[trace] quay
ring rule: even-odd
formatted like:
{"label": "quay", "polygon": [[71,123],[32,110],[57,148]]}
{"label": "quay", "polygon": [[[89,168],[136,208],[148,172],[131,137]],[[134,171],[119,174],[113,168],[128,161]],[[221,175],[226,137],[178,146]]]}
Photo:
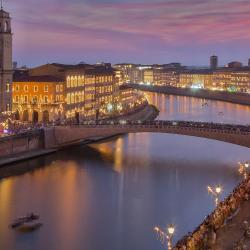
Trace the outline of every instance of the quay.
{"label": "quay", "polygon": [[249,223],[250,217],[249,210],[250,212],[250,175],[248,175],[246,179],[236,187],[233,191],[224,201],[220,202],[214,211],[209,215],[205,219],[192,233],[189,233],[180,240],[177,243],[173,250],[208,250],[206,249],[215,250],[233,250],[250,249],[250,227]]}
{"label": "quay", "polygon": [[126,84],[126,86],[131,87],[138,90],[157,93],[172,95],[186,96],[205,99],[215,100],[233,103],[237,104],[250,106],[250,94],[244,93],[233,93],[225,91],[216,91],[204,89],[203,89],[181,88],[168,86],[164,86],[144,85],[129,83],[130,84]]}

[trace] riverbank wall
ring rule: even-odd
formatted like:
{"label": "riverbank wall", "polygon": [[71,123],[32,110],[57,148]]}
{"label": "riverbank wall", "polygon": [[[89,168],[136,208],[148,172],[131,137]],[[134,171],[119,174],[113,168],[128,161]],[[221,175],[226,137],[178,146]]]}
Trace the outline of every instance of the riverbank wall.
{"label": "riverbank wall", "polygon": [[220,202],[214,211],[209,215],[205,219],[193,232],[186,235],[179,241],[177,243],[173,250],[195,250],[216,249],[212,247],[215,245],[216,236],[216,232],[223,226],[239,211],[242,204],[248,200],[250,196],[250,175],[248,175],[246,179],[236,187],[233,191],[224,201]]}
{"label": "riverbank wall", "polygon": [[242,93],[233,93],[222,91],[214,91],[202,89],[180,88],[165,86],[150,86],[135,84],[128,84],[128,86],[138,90],[164,94],[173,95],[185,96],[194,97],[198,98],[215,100],[233,103],[237,104],[246,105],[250,106],[250,94]]}
{"label": "riverbank wall", "polygon": [[[51,128],[39,129],[32,131],[27,132],[16,135],[8,136],[0,138],[0,167],[17,162],[56,152],[57,151],[70,146],[78,144],[84,144],[95,143],[99,141],[106,139],[104,138],[100,138],[93,140],[86,140],[72,144],[60,146],[56,145],[53,140],[54,136],[54,130],[52,126]],[[127,113],[126,115],[117,117],[113,117],[112,120],[117,120],[121,119],[128,120],[142,120],[140,121],[149,120],[154,120],[158,116],[159,112],[156,107],[148,104],[137,109],[132,112]]]}

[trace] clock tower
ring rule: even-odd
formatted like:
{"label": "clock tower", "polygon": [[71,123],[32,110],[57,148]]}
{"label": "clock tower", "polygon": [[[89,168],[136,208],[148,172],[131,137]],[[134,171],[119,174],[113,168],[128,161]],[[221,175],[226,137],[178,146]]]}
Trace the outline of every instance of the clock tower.
{"label": "clock tower", "polygon": [[3,112],[8,111],[12,111],[12,80],[13,76],[12,63],[12,38],[11,23],[11,19],[9,13],[3,10],[2,6],[0,12],[0,113]]}

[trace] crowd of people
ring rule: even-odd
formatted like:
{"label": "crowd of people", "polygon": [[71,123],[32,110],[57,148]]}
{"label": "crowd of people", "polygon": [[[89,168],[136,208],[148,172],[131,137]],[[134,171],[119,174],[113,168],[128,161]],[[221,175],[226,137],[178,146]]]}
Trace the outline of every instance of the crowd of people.
{"label": "crowd of people", "polygon": [[[216,231],[226,223],[228,219],[232,218],[238,210],[242,204],[244,202],[249,199],[250,193],[250,175],[248,175],[246,179],[240,184],[236,187],[227,199],[219,203],[215,210],[214,210],[212,214],[208,215],[205,219],[202,224],[201,224],[195,229],[193,233],[189,233],[185,236],[179,241],[177,243],[173,250],[193,250],[212,249],[213,246],[216,240]],[[246,228],[245,237],[249,236],[249,227]]]}

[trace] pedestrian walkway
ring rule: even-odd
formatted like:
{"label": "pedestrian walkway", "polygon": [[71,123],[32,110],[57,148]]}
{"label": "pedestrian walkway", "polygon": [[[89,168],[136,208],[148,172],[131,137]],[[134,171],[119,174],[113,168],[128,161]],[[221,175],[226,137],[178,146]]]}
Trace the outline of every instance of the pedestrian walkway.
{"label": "pedestrian walkway", "polygon": [[250,226],[250,200],[244,202],[240,208],[239,212],[229,221],[227,222],[226,226],[224,226],[217,231],[217,238],[216,243],[213,249],[214,250],[229,250],[238,249],[234,247],[239,244],[239,250],[242,249],[250,250],[250,236],[248,237],[244,236],[246,229],[247,222],[248,222],[248,226]]}

